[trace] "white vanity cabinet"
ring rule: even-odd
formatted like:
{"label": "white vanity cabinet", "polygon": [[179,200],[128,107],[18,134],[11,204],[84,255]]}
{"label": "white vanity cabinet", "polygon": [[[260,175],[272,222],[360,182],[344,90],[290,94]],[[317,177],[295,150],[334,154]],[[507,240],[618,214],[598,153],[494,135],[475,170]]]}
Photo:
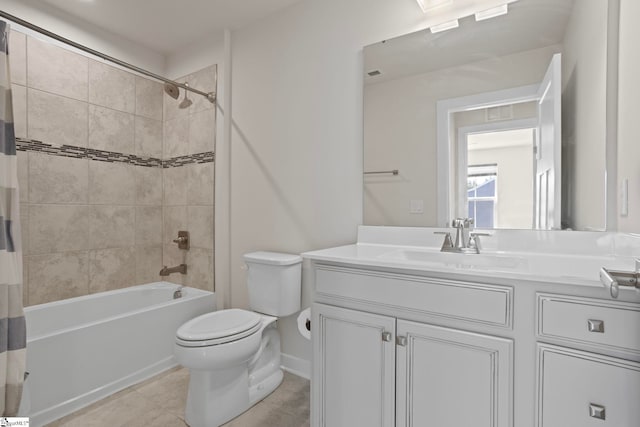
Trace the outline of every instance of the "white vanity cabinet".
{"label": "white vanity cabinet", "polygon": [[538,352],[538,427],[583,427],[596,426],[635,427],[640,426],[640,363],[636,362],[640,355],[640,308],[638,304],[551,294],[538,294],[538,320],[537,324]]}
{"label": "white vanity cabinet", "polygon": [[[313,342],[312,423],[313,427],[390,427],[394,426],[439,427],[508,427],[513,425],[513,340],[426,323],[428,319],[455,319],[459,322],[498,325],[504,330],[510,327],[511,288],[428,278],[419,276],[378,272],[334,266],[316,265],[316,295],[333,305],[315,303],[312,307]],[[469,306],[451,305],[453,296]],[[411,318],[425,321],[406,320],[404,314]],[[473,300],[486,304],[477,307]],[[358,295],[364,285],[368,290]]]}

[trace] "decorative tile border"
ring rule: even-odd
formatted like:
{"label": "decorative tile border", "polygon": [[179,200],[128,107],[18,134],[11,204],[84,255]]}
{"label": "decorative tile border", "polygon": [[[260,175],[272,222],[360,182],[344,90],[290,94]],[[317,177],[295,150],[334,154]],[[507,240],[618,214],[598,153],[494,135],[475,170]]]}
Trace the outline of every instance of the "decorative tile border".
{"label": "decorative tile border", "polygon": [[176,157],[167,160],[163,160],[159,158],[138,156],[137,155],[66,145],[56,145],[45,143],[40,141],[22,138],[16,138],[16,147],[17,151],[30,152],[36,152],[50,155],[115,163],[123,163],[136,166],[166,168],[179,167],[190,164],[210,163],[215,161],[215,153],[211,151],[189,155]]}

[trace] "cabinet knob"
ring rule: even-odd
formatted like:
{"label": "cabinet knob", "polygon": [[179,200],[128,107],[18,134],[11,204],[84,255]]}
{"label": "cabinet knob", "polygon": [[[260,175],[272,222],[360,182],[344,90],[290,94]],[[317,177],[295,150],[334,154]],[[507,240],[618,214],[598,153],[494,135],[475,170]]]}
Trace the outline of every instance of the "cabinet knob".
{"label": "cabinet knob", "polygon": [[591,332],[604,333],[604,321],[600,320],[596,320],[590,319],[588,321],[588,330]]}
{"label": "cabinet knob", "polygon": [[597,404],[590,403],[589,406],[589,416],[593,418],[604,420],[605,420],[605,407]]}
{"label": "cabinet knob", "polygon": [[388,342],[392,341],[392,334],[389,332],[383,331],[382,334],[382,339],[384,342]]}
{"label": "cabinet knob", "polygon": [[396,344],[400,346],[406,346],[407,344],[407,338],[402,336],[398,336],[396,339]]}

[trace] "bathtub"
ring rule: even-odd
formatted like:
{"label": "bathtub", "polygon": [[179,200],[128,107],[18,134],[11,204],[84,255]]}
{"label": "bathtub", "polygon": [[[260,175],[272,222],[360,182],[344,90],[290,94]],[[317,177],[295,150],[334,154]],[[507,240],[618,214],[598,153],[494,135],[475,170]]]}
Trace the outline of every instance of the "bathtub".
{"label": "bathtub", "polygon": [[37,427],[46,424],[107,396],[177,365],[173,355],[176,329],[187,320],[215,309],[215,294],[185,286],[182,291],[182,298],[173,299],[173,293],[179,286],[162,281],[118,290],[99,293],[25,308],[27,327],[27,370],[29,374],[23,396],[23,407],[30,418],[30,425]]}

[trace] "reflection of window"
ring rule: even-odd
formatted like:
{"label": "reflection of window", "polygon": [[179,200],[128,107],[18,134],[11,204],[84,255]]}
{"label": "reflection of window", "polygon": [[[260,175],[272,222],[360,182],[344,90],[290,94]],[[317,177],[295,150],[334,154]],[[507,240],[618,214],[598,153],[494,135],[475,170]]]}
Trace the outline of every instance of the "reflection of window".
{"label": "reflection of window", "polygon": [[468,167],[467,174],[467,189],[468,211],[468,217],[473,218],[475,226],[481,228],[494,228],[496,223],[497,188],[497,164],[492,164],[488,165],[472,165]]}

